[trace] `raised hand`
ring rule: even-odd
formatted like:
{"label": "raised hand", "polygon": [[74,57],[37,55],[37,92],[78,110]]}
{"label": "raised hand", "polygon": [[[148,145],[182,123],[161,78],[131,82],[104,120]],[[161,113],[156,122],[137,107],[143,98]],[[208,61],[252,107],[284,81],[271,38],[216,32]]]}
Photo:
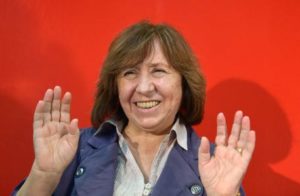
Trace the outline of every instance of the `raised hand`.
{"label": "raised hand", "polygon": [[242,111],[237,111],[235,115],[230,137],[227,137],[227,130],[226,121],[223,113],[219,113],[217,117],[217,135],[215,139],[216,145],[214,155],[211,156],[209,151],[210,147],[208,139],[202,136],[200,148],[199,149],[199,160],[198,164],[200,176],[208,196],[223,195],[233,196],[237,194],[243,178],[245,174],[253,153],[255,145],[255,132],[250,129],[250,120],[248,116],[243,116]]}
{"label": "raised hand", "polygon": [[61,97],[62,92],[60,87],[56,86],[54,90],[48,89],[45,94],[43,100],[39,101],[36,107],[33,124],[34,132],[33,138],[34,142],[35,160],[32,168],[41,172],[61,174],[71,161],[76,153],[79,137],[78,120],[76,119],[71,120],[70,116],[71,94],[67,91],[62,98]]}
{"label": "raised hand", "polygon": [[52,195],[65,169],[72,160],[77,150],[79,138],[78,120],[76,119],[71,120],[70,115],[71,95],[69,92],[65,93],[61,100],[61,88],[57,86],[53,89],[48,89],[45,94],[43,99],[38,102],[34,115],[33,127],[34,131],[33,137],[34,143],[35,159],[29,175],[17,194],[18,196],[25,195],[31,195],[45,196]]}

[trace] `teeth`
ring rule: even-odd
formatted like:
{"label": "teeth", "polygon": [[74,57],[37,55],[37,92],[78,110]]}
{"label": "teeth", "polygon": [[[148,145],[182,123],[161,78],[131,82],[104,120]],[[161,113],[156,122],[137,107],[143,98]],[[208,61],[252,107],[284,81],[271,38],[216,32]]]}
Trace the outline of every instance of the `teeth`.
{"label": "teeth", "polygon": [[137,102],[136,104],[139,108],[148,109],[153,107],[159,104],[159,101],[146,101],[142,102]]}

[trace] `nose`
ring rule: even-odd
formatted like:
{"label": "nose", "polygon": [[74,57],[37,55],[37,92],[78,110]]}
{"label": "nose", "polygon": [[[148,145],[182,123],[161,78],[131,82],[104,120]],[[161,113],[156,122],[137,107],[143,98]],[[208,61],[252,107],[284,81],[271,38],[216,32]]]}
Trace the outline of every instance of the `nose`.
{"label": "nose", "polygon": [[155,90],[155,87],[153,79],[147,74],[142,74],[139,78],[138,83],[136,88],[136,92],[137,92],[146,96],[148,96],[152,94]]}

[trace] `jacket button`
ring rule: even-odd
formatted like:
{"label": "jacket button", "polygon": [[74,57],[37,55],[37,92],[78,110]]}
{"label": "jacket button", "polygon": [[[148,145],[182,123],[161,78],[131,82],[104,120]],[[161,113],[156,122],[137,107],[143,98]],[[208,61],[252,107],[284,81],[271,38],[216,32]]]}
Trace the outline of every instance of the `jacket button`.
{"label": "jacket button", "polygon": [[202,191],[202,187],[199,185],[194,185],[192,186],[191,186],[190,190],[193,195],[197,195],[198,194]]}
{"label": "jacket button", "polygon": [[85,172],[85,168],[84,167],[80,167],[78,168],[77,169],[75,175],[75,177],[79,177],[83,175]]}

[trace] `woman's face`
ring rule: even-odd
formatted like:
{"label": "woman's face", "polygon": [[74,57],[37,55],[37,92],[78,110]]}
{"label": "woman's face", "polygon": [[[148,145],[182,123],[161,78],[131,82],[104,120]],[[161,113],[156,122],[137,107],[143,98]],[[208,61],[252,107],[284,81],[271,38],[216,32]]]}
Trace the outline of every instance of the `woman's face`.
{"label": "woman's face", "polygon": [[166,58],[163,54],[161,47],[158,41],[154,41],[154,47],[152,53],[145,59],[143,63],[133,68],[128,68],[122,71],[118,77],[118,90],[120,103],[128,119],[128,128],[137,131],[144,131],[158,134],[168,132],[180,107],[182,96],[182,90],[181,75],[167,62]]}

